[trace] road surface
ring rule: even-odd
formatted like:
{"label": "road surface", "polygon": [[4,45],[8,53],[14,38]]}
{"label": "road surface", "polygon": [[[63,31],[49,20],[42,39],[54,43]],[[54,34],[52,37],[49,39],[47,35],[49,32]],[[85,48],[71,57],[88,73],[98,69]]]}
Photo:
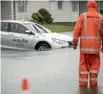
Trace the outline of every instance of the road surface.
{"label": "road surface", "polygon": [[[63,49],[60,49],[49,51],[44,52],[28,51],[7,50],[2,50],[1,53],[1,63],[2,67],[1,72],[2,73],[1,82],[2,87],[1,88],[1,94],[103,94],[103,54],[101,54],[101,69],[99,75],[99,87],[97,88],[93,88],[89,89],[85,88],[79,88],[78,85],[78,68],[79,62],[78,64],[79,58],[79,49],[75,50],[74,50],[71,48],[67,48]],[[28,85],[28,89],[24,91],[21,86],[22,86],[24,77],[25,78],[26,78]],[[88,92],[93,92],[91,93],[86,93]],[[71,36],[71,33],[67,33],[70,34]]]}

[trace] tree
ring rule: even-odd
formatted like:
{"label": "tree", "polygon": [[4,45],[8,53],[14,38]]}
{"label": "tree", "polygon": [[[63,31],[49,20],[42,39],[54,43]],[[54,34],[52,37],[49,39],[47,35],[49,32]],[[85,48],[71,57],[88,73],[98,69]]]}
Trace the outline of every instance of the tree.
{"label": "tree", "polygon": [[43,18],[46,23],[52,23],[53,22],[53,18],[52,18],[50,13],[48,13],[50,12],[43,8],[41,9],[39,9],[38,12],[39,13],[41,14]]}
{"label": "tree", "polygon": [[38,22],[42,22],[43,24],[43,18],[41,14],[37,12],[36,12],[32,14],[32,19],[37,21]]}

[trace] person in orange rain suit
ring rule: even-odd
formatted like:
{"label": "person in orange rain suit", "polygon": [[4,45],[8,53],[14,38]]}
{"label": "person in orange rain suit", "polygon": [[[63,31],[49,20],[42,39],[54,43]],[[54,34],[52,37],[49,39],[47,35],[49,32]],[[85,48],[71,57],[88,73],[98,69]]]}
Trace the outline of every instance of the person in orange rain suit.
{"label": "person in orange rain suit", "polygon": [[88,76],[90,79],[89,78],[90,87],[97,87],[98,83],[98,81],[97,80],[100,67],[100,49],[102,53],[103,51],[103,16],[97,12],[97,4],[96,2],[92,0],[93,1],[88,1],[87,6],[87,12],[82,13],[78,19],[74,28],[73,35],[73,39],[72,44],[73,42],[73,48],[76,49],[78,44],[78,40],[80,37],[80,55],[79,72],[79,86],[82,87],[88,87]]}

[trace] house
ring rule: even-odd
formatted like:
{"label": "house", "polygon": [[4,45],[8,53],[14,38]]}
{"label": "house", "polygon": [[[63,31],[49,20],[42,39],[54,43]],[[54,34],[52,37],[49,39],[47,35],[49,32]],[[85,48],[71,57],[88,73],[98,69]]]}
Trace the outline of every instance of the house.
{"label": "house", "polygon": [[[11,0],[13,1],[1,1],[0,6],[1,4],[1,19],[11,19],[22,20],[20,19],[30,20],[32,19],[31,16],[33,12],[37,12],[40,8],[44,8],[48,10],[51,14],[54,20],[54,22],[75,22],[77,19],[80,13],[84,12],[85,10],[86,12],[86,3],[88,2],[84,1],[76,1],[68,0],[70,1],[65,0],[67,1],[63,0],[55,0],[41,1],[43,0],[39,1],[15,1]],[[97,2],[99,7],[98,10],[99,12],[101,8],[102,10],[103,8],[103,1],[98,0]]]}

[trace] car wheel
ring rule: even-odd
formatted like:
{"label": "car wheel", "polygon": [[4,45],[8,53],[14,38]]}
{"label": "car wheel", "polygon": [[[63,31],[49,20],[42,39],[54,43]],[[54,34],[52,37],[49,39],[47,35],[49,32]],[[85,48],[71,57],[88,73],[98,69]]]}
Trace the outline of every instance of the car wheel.
{"label": "car wheel", "polygon": [[36,49],[36,50],[41,51],[46,51],[51,50],[51,49],[48,44],[43,44],[45,43],[41,44],[38,44],[37,48]]}

